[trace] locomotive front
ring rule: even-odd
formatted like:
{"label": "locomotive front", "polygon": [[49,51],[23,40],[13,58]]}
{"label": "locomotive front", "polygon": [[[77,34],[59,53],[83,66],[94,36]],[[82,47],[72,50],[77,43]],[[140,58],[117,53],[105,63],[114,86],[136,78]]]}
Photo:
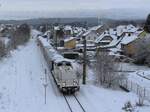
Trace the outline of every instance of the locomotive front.
{"label": "locomotive front", "polygon": [[61,91],[65,93],[74,93],[74,92],[79,90],[79,79],[76,74],[75,70],[74,70],[72,65],[71,62],[67,61],[61,61],[62,62],[58,62],[56,65],[55,74],[57,74],[57,79],[59,79],[59,84],[58,84]]}

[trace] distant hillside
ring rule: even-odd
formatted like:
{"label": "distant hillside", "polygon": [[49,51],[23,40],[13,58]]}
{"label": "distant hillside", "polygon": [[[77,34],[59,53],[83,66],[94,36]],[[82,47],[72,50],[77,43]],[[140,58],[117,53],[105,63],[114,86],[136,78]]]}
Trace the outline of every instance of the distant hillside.
{"label": "distant hillside", "polygon": [[56,24],[54,23],[64,24],[79,23],[83,23],[87,22],[90,26],[93,25],[99,24],[96,22],[98,22],[97,18],[60,18],[62,19],[58,18],[37,18],[39,19],[35,19],[21,20],[0,20],[0,23],[7,24],[18,24],[27,23],[31,25],[48,24],[46,23],[51,24]]}
{"label": "distant hillside", "polygon": [[[36,25],[35,26],[42,24],[57,24],[55,23],[64,24],[69,24],[73,25],[82,26],[88,25],[89,26],[93,26],[98,24],[98,18],[40,18],[38,19],[19,20],[0,20],[0,23],[7,24],[16,24],[14,25],[25,23],[32,25]],[[103,19],[100,19],[100,22],[104,24],[106,24],[110,26],[114,26],[122,24],[136,24],[134,25],[138,24],[141,25],[145,22],[144,18],[142,21],[142,19],[136,20],[117,20],[105,18],[101,18]]]}

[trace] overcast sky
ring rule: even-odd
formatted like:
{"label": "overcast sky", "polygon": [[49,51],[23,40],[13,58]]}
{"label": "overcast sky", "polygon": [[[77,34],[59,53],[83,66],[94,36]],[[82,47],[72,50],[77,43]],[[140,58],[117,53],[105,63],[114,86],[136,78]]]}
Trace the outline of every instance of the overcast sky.
{"label": "overcast sky", "polygon": [[0,10],[3,11],[42,11],[40,10],[51,11],[68,10],[72,10],[89,9],[102,9],[119,8],[150,8],[150,0],[0,0],[1,4]]}
{"label": "overcast sky", "polygon": [[[80,11],[90,10],[94,10],[113,9],[129,9],[129,13],[131,9],[131,8],[141,10],[147,10],[147,11],[146,15],[149,12],[150,8],[150,0],[0,0],[0,5],[1,3],[0,10],[0,19],[11,18],[15,18],[20,17],[18,18],[24,17],[22,18],[29,16],[42,17],[41,11],[42,12],[44,16],[44,12],[48,12],[49,13],[45,13],[45,17],[47,17],[47,14],[53,16],[54,16],[57,14],[55,13],[56,11],[58,16],[59,15],[63,13],[57,13],[63,11],[63,12],[72,11],[75,13],[79,12],[80,13],[76,15],[81,15],[85,14],[83,12],[81,13]],[[69,16],[69,12],[65,15]],[[24,13],[26,12],[27,11],[31,13]],[[20,12],[25,12],[21,14]],[[15,12],[19,12],[20,13],[17,13]],[[74,15],[73,12],[72,15]],[[34,12],[36,11],[37,13]],[[88,16],[88,11],[87,14]],[[38,13],[39,12],[41,13]]]}

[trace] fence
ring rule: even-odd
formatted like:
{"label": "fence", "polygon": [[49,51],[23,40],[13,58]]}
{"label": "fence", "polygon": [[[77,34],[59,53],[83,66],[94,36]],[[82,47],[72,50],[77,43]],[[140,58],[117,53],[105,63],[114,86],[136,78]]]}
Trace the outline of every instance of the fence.
{"label": "fence", "polygon": [[139,96],[145,99],[146,100],[150,101],[150,90],[147,89],[143,87],[138,84],[131,81],[127,79],[125,79],[119,82],[120,86],[128,90],[129,91],[131,91],[135,93]]}

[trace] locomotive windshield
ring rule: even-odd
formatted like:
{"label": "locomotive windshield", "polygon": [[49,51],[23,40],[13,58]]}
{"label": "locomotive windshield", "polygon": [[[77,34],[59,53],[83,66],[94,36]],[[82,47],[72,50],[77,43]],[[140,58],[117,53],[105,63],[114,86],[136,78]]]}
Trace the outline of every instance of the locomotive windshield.
{"label": "locomotive windshield", "polygon": [[71,63],[66,63],[66,66],[71,66]]}
{"label": "locomotive windshield", "polygon": [[63,66],[63,65],[67,66],[71,66],[71,63],[69,62],[60,62],[56,64],[58,65],[56,66]]}
{"label": "locomotive windshield", "polygon": [[63,64],[62,63],[58,63],[57,66],[62,66]]}

